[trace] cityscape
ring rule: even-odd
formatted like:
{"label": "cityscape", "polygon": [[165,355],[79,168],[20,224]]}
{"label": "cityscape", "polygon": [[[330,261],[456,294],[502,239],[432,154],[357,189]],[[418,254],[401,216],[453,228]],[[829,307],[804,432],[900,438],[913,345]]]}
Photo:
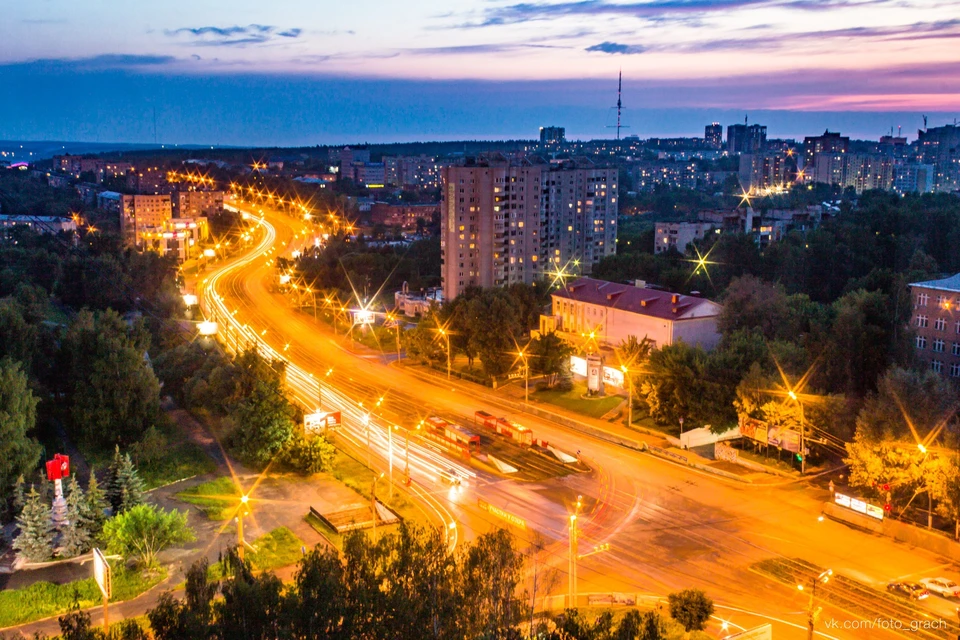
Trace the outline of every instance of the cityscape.
{"label": "cityscape", "polygon": [[872,640],[960,638],[960,105],[957,3],[606,0],[327,5],[174,2],[151,9],[51,2],[7,6],[0,34],[0,252],[0,638],[83,640],[383,639],[516,640]]}

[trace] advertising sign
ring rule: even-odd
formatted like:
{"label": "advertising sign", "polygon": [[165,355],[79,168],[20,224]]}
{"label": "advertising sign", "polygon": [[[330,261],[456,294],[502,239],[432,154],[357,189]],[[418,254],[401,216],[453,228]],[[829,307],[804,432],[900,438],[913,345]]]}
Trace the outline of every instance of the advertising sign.
{"label": "advertising sign", "polygon": [[111,569],[104,555],[100,549],[94,547],[93,551],[94,569],[94,577],[105,599],[109,599],[112,594],[112,584]]}
{"label": "advertising sign", "polygon": [[56,454],[53,459],[46,462],[46,469],[48,480],[53,481],[60,480],[70,475],[69,456],[60,454]]}
{"label": "advertising sign", "polygon": [[304,428],[306,433],[321,433],[326,430],[335,429],[340,426],[342,418],[340,410],[333,412],[317,412],[304,415]]}
{"label": "advertising sign", "polygon": [[834,497],[835,503],[839,506],[850,509],[857,512],[879,520],[883,520],[884,514],[883,509],[858,498],[835,492]]}

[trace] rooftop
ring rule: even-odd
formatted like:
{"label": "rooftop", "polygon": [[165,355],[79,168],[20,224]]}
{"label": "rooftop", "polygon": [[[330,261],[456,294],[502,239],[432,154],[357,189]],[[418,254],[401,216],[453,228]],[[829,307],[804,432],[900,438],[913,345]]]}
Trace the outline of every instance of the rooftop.
{"label": "rooftop", "polygon": [[553,296],[622,310],[648,316],[672,320],[682,319],[695,310],[700,311],[696,315],[700,317],[718,315],[721,308],[718,304],[703,298],[594,279],[586,277],[581,277],[555,292]]}
{"label": "rooftop", "polygon": [[908,286],[915,287],[922,287],[942,290],[954,292],[960,292],[960,273],[959,273],[952,276],[938,280],[934,280],[912,283]]}

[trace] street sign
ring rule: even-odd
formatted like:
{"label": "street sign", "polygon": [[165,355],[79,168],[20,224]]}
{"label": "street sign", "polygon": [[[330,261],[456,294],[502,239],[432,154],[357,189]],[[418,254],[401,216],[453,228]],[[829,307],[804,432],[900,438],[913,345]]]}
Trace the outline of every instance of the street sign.
{"label": "street sign", "polygon": [[110,599],[112,592],[112,585],[111,568],[100,549],[94,547],[93,551],[94,569],[94,577],[105,599]]}
{"label": "street sign", "polygon": [[64,455],[57,453],[53,459],[46,462],[46,469],[48,480],[53,481],[60,480],[70,475],[69,456]]}

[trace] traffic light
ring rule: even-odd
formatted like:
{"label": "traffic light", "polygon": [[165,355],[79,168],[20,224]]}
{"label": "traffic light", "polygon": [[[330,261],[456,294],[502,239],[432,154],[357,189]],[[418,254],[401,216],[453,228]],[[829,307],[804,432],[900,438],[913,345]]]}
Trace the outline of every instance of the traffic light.
{"label": "traffic light", "polygon": [[802,461],[803,459],[803,455],[799,452],[795,454],[796,456],[797,461]]}
{"label": "traffic light", "polygon": [[883,508],[885,512],[890,512],[892,511],[892,507],[890,503],[888,502],[889,503],[885,503]]}

